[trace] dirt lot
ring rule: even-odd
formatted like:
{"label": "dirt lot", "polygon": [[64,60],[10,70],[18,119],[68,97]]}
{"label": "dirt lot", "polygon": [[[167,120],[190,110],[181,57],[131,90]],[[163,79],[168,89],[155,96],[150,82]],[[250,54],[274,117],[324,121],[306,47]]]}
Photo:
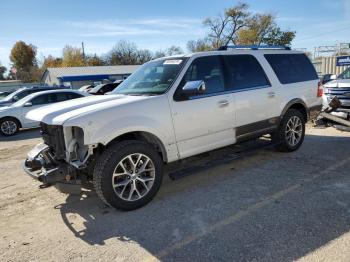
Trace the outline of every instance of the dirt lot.
{"label": "dirt lot", "polygon": [[21,162],[29,150],[40,141],[38,130],[24,132],[8,140],[0,140],[0,261],[151,261],[155,260],[170,261],[289,261],[293,260],[312,261],[350,261],[350,135],[330,128],[324,130],[308,128],[305,143],[298,152],[287,154],[278,153],[269,148],[261,149],[246,157],[234,160],[236,147],[229,147],[191,160],[183,165],[197,165],[201,162],[228,157],[229,161],[214,161],[212,167],[199,170],[194,174],[172,181],[166,175],[160,192],[150,205],[132,212],[122,212],[107,208],[100,202],[93,191],[87,191],[80,197],[61,194],[53,187],[39,190],[39,183],[28,177],[21,169]]}

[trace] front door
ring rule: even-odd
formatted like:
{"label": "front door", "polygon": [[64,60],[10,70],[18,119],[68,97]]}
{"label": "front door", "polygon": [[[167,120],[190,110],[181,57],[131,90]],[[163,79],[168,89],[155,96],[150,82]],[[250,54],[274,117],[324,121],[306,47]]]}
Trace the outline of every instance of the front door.
{"label": "front door", "polygon": [[[228,145],[235,142],[234,124],[235,122],[234,103],[232,94],[226,94],[224,76],[222,68],[222,61],[219,56],[208,56],[194,59],[181,82],[174,97],[169,97],[172,112],[173,122],[180,158],[184,158],[210,150]],[[205,81],[206,91],[204,94],[186,99],[178,99],[177,95],[186,82],[200,80]]]}

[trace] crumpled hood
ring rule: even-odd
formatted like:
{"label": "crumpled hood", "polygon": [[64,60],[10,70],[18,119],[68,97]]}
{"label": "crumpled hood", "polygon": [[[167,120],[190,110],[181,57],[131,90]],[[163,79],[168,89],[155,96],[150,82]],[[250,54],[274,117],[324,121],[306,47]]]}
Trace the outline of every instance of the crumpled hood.
{"label": "crumpled hood", "polygon": [[145,97],[137,96],[115,95],[105,95],[103,96],[89,96],[58,103],[51,105],[42,107],[29,111],[26,116],[28,119],[52,125],[61,125],[69,119],[95,112],[107,109],[108,108],[147,98]]}
{"label": "crumpled hood", "polygon": [[350,79],[337,79],[335,80],[334,80],[325,84],[324,87],[327,88],[342,88],[349,87],[350,89]]}

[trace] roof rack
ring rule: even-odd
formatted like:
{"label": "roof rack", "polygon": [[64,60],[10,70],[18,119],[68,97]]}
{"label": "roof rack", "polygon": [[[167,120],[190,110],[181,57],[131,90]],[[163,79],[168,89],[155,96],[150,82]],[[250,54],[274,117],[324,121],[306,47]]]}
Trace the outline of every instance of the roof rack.
{"label": "roof rack", "polygon": [[290,50],[292,49],[288,46],[272,45],[233,45],[231,46],[222,46],[218,48],[218,51],[224,51],[230,49],[256,50]]}

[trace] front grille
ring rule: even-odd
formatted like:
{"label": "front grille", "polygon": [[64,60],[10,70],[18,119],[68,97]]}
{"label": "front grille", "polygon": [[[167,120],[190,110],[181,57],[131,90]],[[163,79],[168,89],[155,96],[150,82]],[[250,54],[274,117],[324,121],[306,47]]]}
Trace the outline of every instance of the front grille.
{"label": "front grille", "polygon": [[52,153],[53,153],[54,157],[56,160],[60,160],[65,159],[65,144],[63,130],[63,126],[57,125],[48,125],[44,123],[40,123],[41,129],[41,133],[45,144],[49,146]]}
{"label": "front grille", "polygon": [[339,99],[341,103],[343,108],[347,108],[350,107],[350,87],[346,87],[348,88],[326,88],[325,91],[325,95],[327,98],[328,102],[330,102],[335,96]]}

